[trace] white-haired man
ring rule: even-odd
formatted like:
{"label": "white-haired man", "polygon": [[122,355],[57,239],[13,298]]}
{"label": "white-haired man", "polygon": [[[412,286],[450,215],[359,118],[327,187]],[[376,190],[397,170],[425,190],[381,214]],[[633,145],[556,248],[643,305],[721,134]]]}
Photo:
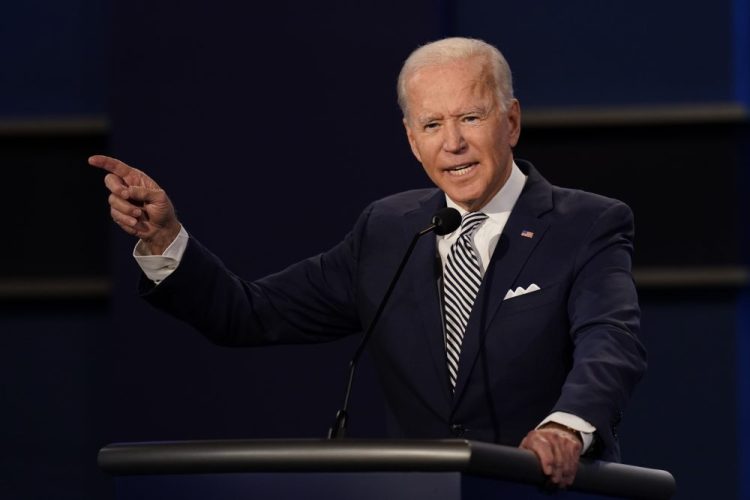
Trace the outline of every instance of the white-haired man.
{"label": "white-haired man", "polygon": [[[147,175],[112,158],[93,156],[89,163],[106,170],[112,217],[125,231],[141,239],[136,248],[145,277],[140,288],[147,301],[193,325],[216,343],[235,345],[323,341],[361,331],[371,321],[388,280],[411,236],[442,206],[455,207],[462,215],[462,226],[452,234],[420,240],[369,346],[387,399],[390,434],[395,437],[461,437],[520,446],[534,451],[552,482],[565,487],[573,482],[580,453],[611,460],[620,458],[615,429],[629,395],[645,369],[645,352],[638,339],[639,309],[631,274],[632,214],[624,204],[600,196],[551,186],[528,162],[514,161],[513,150],[520,136],[521,115],[507,63],[498,50],[482,41],[451,37],[420,47],[406,60],[398,80],[398,97],[411,150],[437,188],[399,193],[369,205],[345,240],[328,252],[253,283],[240,281],[179,224],[167,195]],[[443,269],[432,265],[439,255]]]}

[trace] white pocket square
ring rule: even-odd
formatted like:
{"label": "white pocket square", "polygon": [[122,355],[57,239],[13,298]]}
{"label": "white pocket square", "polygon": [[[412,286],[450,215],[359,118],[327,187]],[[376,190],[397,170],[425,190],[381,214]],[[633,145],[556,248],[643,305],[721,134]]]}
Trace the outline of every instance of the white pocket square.
{"label": "white pocket square", "polygon": [[525,290],[523,287],[517,287],[514,291],[513,289],[509,289],[505,296],[503,300],[507,300],[513,298],[526,294],[541,290],[539,286],[533,283],[528,286]]}

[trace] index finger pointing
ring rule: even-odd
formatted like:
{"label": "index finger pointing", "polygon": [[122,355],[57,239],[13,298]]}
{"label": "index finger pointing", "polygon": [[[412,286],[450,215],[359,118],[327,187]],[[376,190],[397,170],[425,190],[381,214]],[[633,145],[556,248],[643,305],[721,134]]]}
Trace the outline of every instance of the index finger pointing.
{"label": "index finger pointing", "polygon": [[103,169],[120,177],[123,178],[129,174],[133,169],[123,162],[114,158],[102,155],[93,155],[88,160],[89,164],[95,167]]}

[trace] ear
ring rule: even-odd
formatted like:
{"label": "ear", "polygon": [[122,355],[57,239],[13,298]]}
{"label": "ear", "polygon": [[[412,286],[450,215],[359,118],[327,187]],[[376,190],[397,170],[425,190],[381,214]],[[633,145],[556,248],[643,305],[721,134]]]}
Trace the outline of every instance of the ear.
{"label": "ear", "polygon": [[521,115],[520,104],[517,99],[513,99],[506,114],[506,119],[508,120],[509,128],[509,142],[511,147],[515,147],[519,140],[521,129]]}
{"label": "ear", "polygon": [[406,117],[404,117],[402,121],[404,125],[411,150],[413,154],[420,163],[422,162],[420,153],[416,143],[416,141],[413,130],[412,130]]}

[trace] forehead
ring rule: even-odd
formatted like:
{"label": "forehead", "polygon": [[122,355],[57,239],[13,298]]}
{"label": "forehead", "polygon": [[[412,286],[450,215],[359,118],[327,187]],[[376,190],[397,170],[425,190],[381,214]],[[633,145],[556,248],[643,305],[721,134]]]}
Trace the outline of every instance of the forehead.
{"label": "forehead", "polygon": [[426,66],[418,69],[407,79],[405,87],[407,106],[412,111],[451,111],[447,108],[475,106],[494,100],[497,94],[494,79],[488,65],[479,57]]}

